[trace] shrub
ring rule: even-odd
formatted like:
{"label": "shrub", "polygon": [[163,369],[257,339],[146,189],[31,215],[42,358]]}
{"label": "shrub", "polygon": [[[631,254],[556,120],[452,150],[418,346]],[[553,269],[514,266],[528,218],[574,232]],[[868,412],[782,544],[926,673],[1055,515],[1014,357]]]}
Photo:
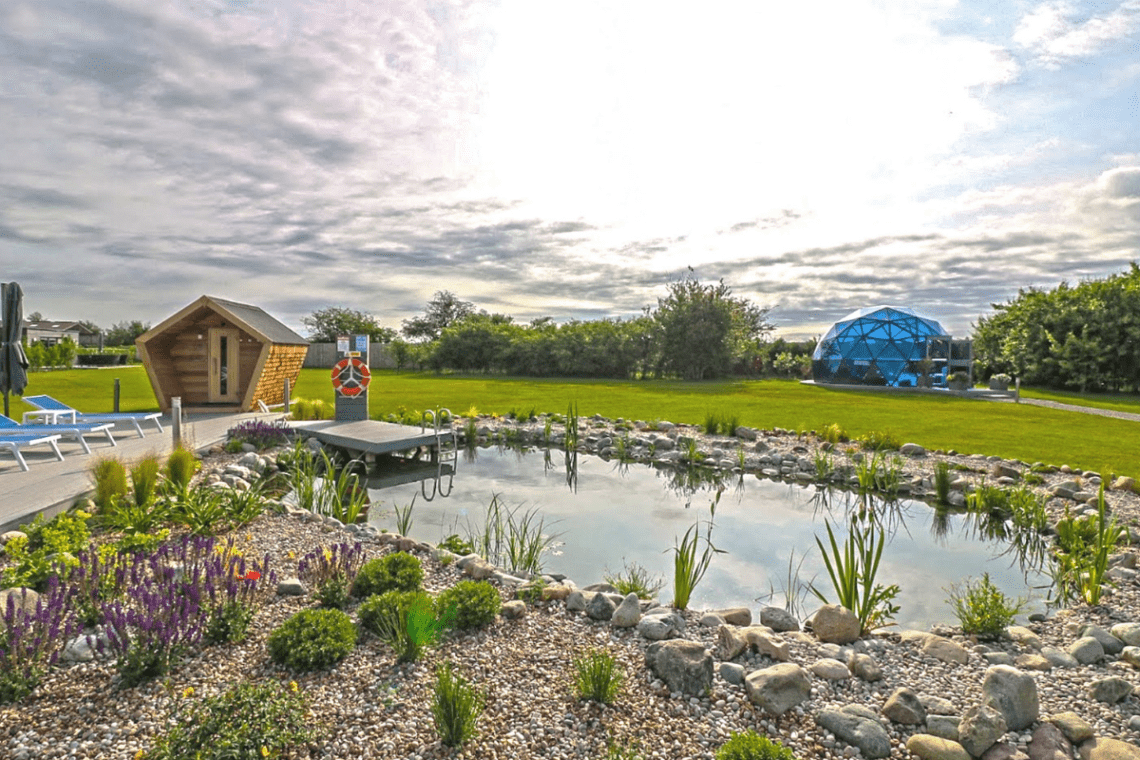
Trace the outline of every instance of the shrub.
{"label": "shrub", "polygon": [[44,521],[40,514],[30,523],[20,527],[27,537],[14,539],[5,544],[4,552],[13,564],[0,573],[0,587],[27,587],[40,591],[45,590],[49,577],[61,574],[65,577],[78,562],[74,555],[86,548],[89,542],[89,535],[86,522],[89,516],[86,512],[77,511],[61,513],[49,521]]}
{"label": "shrub", "polygon": [[357,637],[357,630],[348,615],[338,609],[307,609],[296,613],[270,634],[267,641],[270,656],[275,662],[293,670],[306,671],[329,667],[343,660],[354,648]]}
{"label": "shrub", "polygon": [[165,465],[163,473],[166,479],[167,488],[171,495],[180,496],[188,492],[190,483],[193,477],[201,467],[201,463],[192,451],[179,446],[170,455]]}
{"label": "shrub", "polygon": [[389,616],[409,609],[416,601],[425,599],[431,602],[431,597],[423,591],[389,591],[384,593],[369,596],[359,607],[358,612],[360,623],[363,628],[373,634],[380,635],[382,621]]}
{"label": "shrub", "polygon": [[461,538],[456,534],[451,534],[438,543],[438,548],[450,551],[460,556],[464,556],[474,552],[474,548],[471,543]]}
{"label": "shrub", "polygon": [[156,454],[149,454],[132,465],[129,471],[135,505],[140,507],[150,504],[154,499],[157,489],[160,463]]}
{"label": "shrub", "polygon": [[417,557],[405,552],[393,552],[382,557],[370,560],[363,565],[356,577],[352,591],[356,597],[367,597],[392,591],[412,592],[420,588],[424,575],[421,563]]}
{"label": "shrub", "polygon": [[460,675],[455,673],[451,663],[446,663],[437,668],[437,677],[432,696],[431,707],[433,722],[443,745],[451,747],[460,747],[474,736],[476,723],[484,708],[484,696]]}
{"label": "shrub", "polygon": [[455,613],[455,626],[462,631],[484,626],[493,621],[501,606],[501,599],[497,590],[486,582],[463,580],[440,594],[437,600],[437,608],[442,616],[454,607]]}
{"label": "shrub", "polygon": [[268,683],[260,684],[242,683],[217,696],[208,698],[190,708],[186,715],[170,730],[157,738],[155,747],[144,756],[148,760],[226,760],[230,758],[283,757],[287,751],[317,739],[319,734],[308,726],[306,701],[294,681],[287,686]]}
{"label": "shrub", "polygon": [[751,730],[742,733],[733,732],[727,742],[718,749],[715,755],[715,760],[795,760],[795,755],[790,749],[757,734]]}
{"label": "shrub", "polygon": [[1006,596],[990,579],[986,572],[980,581],[975,582],[967,578],[962,587],[952,586],[949,590],[950,598],[946,601],[952,608],[961,625],[963,632],[989,638],[996,638],[1013,622],[1016,616],[1025,606],[1025,600],[1013,600]]}
{"label": "shrub", "polygon": [[838,423],[832,423],[823,429],[821,437],[826,441],[834,445],[843,442],[847,442],[849,439],[847,433]]}
{"label": "shrub", "polygon": [[861,448],[874,451],[893,450],[897,450],[903,445],[893,434],[887,431],[871,431],[858,438]]}
{"label": "shrub", "polygon": [[575,671],[575,690],[579,700],[593,700],[603,704],[611,704],[615,699],[622,683],[624,676],[613,655],[605,651],[594,651],[574,661]]}
{"label": "shrub", "polygon": [[127,495],[128,489],[127,471],[122,462],[112,457],[100,457],[94,461],[90,469],[91,476],[95,484],[95,491],[94,502],[101,508],[107,507],[114,501]]}

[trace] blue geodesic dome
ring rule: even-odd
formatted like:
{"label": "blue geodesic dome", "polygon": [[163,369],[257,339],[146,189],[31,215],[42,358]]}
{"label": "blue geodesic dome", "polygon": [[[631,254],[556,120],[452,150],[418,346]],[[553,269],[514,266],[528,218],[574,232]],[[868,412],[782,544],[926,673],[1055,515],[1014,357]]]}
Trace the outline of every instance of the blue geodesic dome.
{"label": "blue geodesic dome", "polygon": [[906,307],[876,306],[855,311],[834,324],[818,343],[812,357],[813,380],[822,383],[903,386],[917,386],[921,371],[918,365],[927,355],[927,342],[932,338],[949,339],[949,335],[938,322]]}

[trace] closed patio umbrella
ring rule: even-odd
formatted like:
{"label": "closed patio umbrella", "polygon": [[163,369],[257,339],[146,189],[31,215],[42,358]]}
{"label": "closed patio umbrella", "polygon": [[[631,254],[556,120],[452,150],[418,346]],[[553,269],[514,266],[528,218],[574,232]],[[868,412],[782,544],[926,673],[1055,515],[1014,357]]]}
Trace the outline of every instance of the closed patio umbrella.
{"label": "closed patio umbrella", "polygon": [[23,307],[23,291],[17,282],[0,285],[0,313],[3,319],[2,331],[0,331],[0,390],[4,397],[4,414],[9,417],[9,392],[21,394],[26,387],[28,380],[27,370],[29,365],[21,343]]}

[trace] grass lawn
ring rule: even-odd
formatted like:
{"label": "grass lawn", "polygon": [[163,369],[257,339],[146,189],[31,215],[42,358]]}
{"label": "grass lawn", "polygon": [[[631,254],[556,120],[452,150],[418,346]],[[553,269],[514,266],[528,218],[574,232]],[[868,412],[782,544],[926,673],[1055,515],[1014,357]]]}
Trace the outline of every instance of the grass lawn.
{"label": "grass lawn", "polygon": [[[838,391],[779,380],[686,383],[682,382],[541,379],[408,373],[377,370],[370,388],[370,410],[374,417],[394,411],[446,407],[461,415],[474,406],[482,413],[565,412],[569,401],[577,401],[580,414],[701,424],[709,412],[736,415],[743,426],[815,431],[837,422],[852,437],[872,431],[888,431],[904,441],[913,441],[932,449],[940,448],[1077,467],[1140,476],[1140,423],[1030,406],[938,397]],[[114,378],[121,378],[121,411],[157,410],[157,403],[141,366],[106,369],[32,373],[27,394],[47,393],[90,413],[112,411]],[[1022,391],[1028,396],[1140,412],[1140,401],[1129,396],[1090,397],[1054,392]],[[305,369],[293,394],[297,397],[334,401],[328,369]],[[27,407],[18,397],[12,397],[12,416],[18,418]]]}
{"label": "grass lawn", "polygon": [[1023,389],[1020,391],[1023,397],[1047,400],[1061,403],[1086,406],[1136,414],[1140,414],[1140,394],[1081,394],[1077,392],[1050,390]]}

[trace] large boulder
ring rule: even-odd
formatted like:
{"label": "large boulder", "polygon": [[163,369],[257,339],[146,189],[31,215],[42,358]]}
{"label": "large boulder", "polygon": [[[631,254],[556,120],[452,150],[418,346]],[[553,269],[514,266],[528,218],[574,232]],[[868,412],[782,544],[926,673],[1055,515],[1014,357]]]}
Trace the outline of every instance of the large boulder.
{"label": "large boulder", "polygon": [[983,704],[970,708],[963,714],[959,723],[959,730],[958,741],[973,757],[980,757],[1006,733],[1007,725],[1002,713],[994,707]]}
{"label": "large boulder", "polygon": [[910,725],[922,725],[926,719],[926,711],[918,697],[911,689],[903,687],[895,690],[887,700],[882,709],[882,714],[895,723]]}
{"label": "large boulder", "polygon": [[711,690],[714,671],[714,660],[712,655],[701,643],[685,640],[673,640],[650,644],[646,651],[647,664],[659,678],[666,683],[671,692],[680,693],[686,696],[706,696]]}
{"label": "large boulder", "polygon": [[799,631],[800,627],[798,620],[789,612],[782,608],[769,606],[761,609],[760,614],[760,621],[761,625],[766,626],[777,632]]}
{"label": "large boulder", "polygon": [[640,601],[636,593],[630,592],[623,600],[612,613],[611,620],[611,625],[618,628],[630,628],[636,625],[640,621],[641,617]]}
{"label": "large boulder", "polygon": [[1140,760],[1140,748],[1133,744],[1114,739],[1100,737],[1083,742],[1080,747],[1080,754],[1081,760]]}
{"label": "large boulder", "polygon": [[815,722],[832,733],[841,740],[859,749],[863,757],[875,759],[889,757],[891,748],[890,736],[871,710],[858,705],[846,705],[841,708],[824,708],[815,717]]}
{"label": "large boulder", "polygon": [[743,633],[752,648],[759,653],[777,661],[786,662],[791,658],[787,642],[769,629],[762,626],[754,626],[744,629]]}
{"label": "large boulder", "polygon": [[769,667],[754,671],[746,676],[745,685],[749,700],[767,712],[776,715],[780,715],[795,706],[807,700],[810,696],[810,677],[800,666],[793,663],[781,663]]}
{"label": "large boulder", "polygon": [[14,604],[16,611],[21,611],[26,615],[30,616],[34,614],[41,596],[34,589],[19,587],[6,589],[0,591],[0,626],[4,626],[4,622],[9,604]]}
{"label": "large boulder", "polygon": [[1133,690],[1132,684],[1127,679],[1115,676],[1095,680],[1089,685],[1088,692],[1091,698],[1097,701],[1112,704],[1119,702],[1130,696]]}
{"label": "large boulder", "polygon": [[1051,723],[1046,722],[1039,725],[1034,731],[1028,745],[1027,750],[1030,760],[1072,760],[1073,756],[1072,746],[1058,727]]}
{"label": "large boulder", "polygon": [[816,613],[812,619],[812,630],[820,641],[839,644],[848,644],[858,639],[862,631],[858,617],[851,611],[839,605],[825,604]]}
{"label": "large boulder", "polygon": [[1101,643],[1106,655],[1115,655],[1120,653],[1124,646],[1124,642],[1109,631],[1100,626],[1094,625],[1086,625],[1082,631],[1081,635],[1094,638]]}
{"label": "large boulder", "polygon": [[1039,701],[1036,682],[1032,677],[1010,666],[996,665],[987,669],[982,688],[984,701],[1000,710],[1007,723],[1008,730],[1021,731],[1037,720],[1039,713]]}
{"label": "large boulder", "polygon": [[969,754],[962,745],[955,741],[938,737],[928,734],[914,734],[906,741],[906,749],[912,754],[924,760],[972,760]]}

